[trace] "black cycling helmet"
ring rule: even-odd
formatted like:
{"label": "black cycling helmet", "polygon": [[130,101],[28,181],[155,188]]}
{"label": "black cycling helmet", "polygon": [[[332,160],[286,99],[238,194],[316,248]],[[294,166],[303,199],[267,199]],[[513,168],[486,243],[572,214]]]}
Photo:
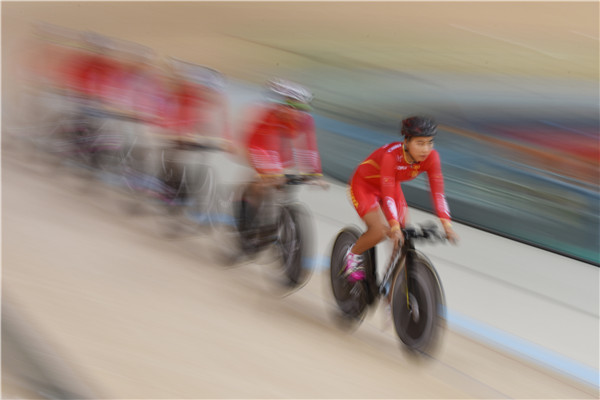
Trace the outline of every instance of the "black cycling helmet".
{"label": "black cycling helmet", "polygon": [[401,134],[407,138],[414,137],[434,137],[437,133],[437,124],[434,119],[426,117],[420,116],[413,116],[403,120],[401,126]]}

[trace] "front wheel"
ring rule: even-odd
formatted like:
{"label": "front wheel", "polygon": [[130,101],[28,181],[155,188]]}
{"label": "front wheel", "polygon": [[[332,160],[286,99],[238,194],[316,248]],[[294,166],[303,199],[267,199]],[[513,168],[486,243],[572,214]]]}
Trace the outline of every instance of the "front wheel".
{"label": "front wheel", "polygon": [[416,258],[408,262],[407,269],[401,269],[393,290],[392,308],[395,330],[400,339],[409,349],[424,353],[432,353],[439,338],[442,324],[443,308],[442,290],[436,275],[423,259]]}
{"label": "front wheel", "polygon": [[308,213],[301,213],[301,209],[296,206],[285,206],[281,208],[281,212],[278,224],[277,244],[281,257],[286,286],[290,288],[297,288],[305,284],[309,279],[311,272],[310,266],[306,264],[307,259],[306,255],[309,249],[309,238]]}

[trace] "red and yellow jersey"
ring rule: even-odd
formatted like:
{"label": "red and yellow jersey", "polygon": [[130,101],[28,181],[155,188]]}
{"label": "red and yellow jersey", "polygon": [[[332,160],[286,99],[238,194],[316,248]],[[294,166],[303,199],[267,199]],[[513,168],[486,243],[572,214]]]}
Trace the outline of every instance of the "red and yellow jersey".
{"label": "red and yellow jersey", "polygon": [[289,168],[295,165],[302,173],[321,173],[321,163],[317,145],[314,120],[312,116],[306,112],[292,109],[286,106],[274,104],[258,108],[253,114],[254,118],[245,139],[245,143],[248,150],[251,164],[259,173],[268,174],[279,174],[284,169]]}
{"label": "red and yellow jersey", "polygon": [[[400,186],[401,182],[410,181],[423,172],[427,173],[434,206],[436,213],[440,219],[450,219],[449,209],[444,194],[444,185],[439,156],[437,150],[432,150],[428,157],[422,162],[408,163],[402,142],[395,142],[383,146],[376,150],[363,161],[357,168],[351,182],[351,192],[367,192],[375,196],[391,226],[397,223],[403,225],[405,210],[399,210],[397,205],[405,203]],[[372,207],[374,204],[367,204],[366,207]]]}
{"label": "red and yellow jersey", "polygon": [[115,75],[120,73],[120,65],[109,57],[104,56],[92,53],[82,53],[74,56],[66,63],[64,71],[66,84],[77,92],[90,98],[101,100],[105,100],[110,97]]}

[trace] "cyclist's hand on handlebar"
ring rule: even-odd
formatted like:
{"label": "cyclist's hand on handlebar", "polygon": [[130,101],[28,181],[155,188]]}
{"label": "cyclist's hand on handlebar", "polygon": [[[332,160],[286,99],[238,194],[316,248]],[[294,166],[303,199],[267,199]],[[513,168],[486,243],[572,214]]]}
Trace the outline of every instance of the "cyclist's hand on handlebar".
{"label": "cyclist's hand on handlebar", "polygon": [[398,247],[399,245],[402,246],[404,242],[404,236],[402,231],[399,226],[400,225],[393,225],[388,234],[388,237],[393,241],[394,245],[394,249]]}
{"label": "cyclist's hand on handlebar", "polygon": [[237,155],[241,153],[240,148],[242,147],[240,146],[236,146],[233,142],[227,141],[221,145],[221,149],[224,151],[233,155]]}
{"label": "cyclist's hand on handlebar", "polygon": [[307,180],[309,184],[314,185],[320,186],[321,188],[326,190],[329,188],[330,184],[323,179],[321,174],[319,173],[313,173],[315,174],[311,174],[303,175]]}
{"label": "cyclist's hand on handlebar", "polygon": [[459,240],[459,236],[458,235],[452,228],[450,221],[444,220],[443,219],[442,223],[447,239],[453,244],[457,244]]}
{"label": "cyclist's hand on handlebar", "polygon": [[280,186],[284,184],[285,184],[285,177],[280,175],[262,175],[261,174],[259,183],[263,186],[267,187],[271,187]]}
{"label": "cyclist's hand on handlebar", "polygon": [[322,189],[327,190],[329,189],[330,185],[330,184],[323,179],[321,178],[315,180],[315,184],[321,187]]}

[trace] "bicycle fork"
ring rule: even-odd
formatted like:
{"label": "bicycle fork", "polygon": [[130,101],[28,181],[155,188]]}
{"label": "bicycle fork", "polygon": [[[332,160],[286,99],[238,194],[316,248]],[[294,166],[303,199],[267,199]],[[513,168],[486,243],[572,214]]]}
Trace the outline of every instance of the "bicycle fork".
{"label": "bicycle fork", "polygon": [[394,273],[397,269],[396,266],[401,265],[400,269],[403,269],[405,282],[406,286],[405,290],[407,307],[410,311],[412,305],[410,300],[408,284],[408,266],[406,262],[408,251],[408,249],[404,249],[405,245],[400,248],[395,250],[391,258],[390,263],[388,266],[385,274],[380,285],[380,295],[385,296],[391,295],[390,293],[392,284],[391,280],[393,279]]}

